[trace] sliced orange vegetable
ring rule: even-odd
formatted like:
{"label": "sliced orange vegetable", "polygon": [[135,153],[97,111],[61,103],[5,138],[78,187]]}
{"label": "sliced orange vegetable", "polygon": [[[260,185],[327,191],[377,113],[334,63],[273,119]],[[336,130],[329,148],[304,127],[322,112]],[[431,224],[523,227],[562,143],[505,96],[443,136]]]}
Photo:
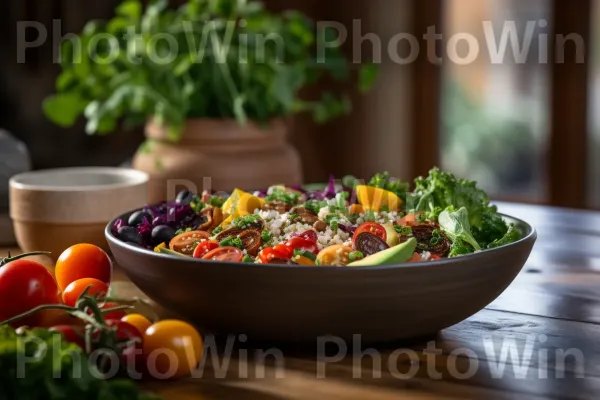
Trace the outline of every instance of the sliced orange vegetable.
{"label": "sliced orange vegetable", "polygon": [[397,195],[384,189],[363,185],[356,185],[356,191],[358,200],[365,210],[369,210],[377,212],[380,211],[383,206],[387,206],[390,211],[399,211],[403,202]]}
{"label": "sliced orange vegetable", "polygon": [[292,258],[292,261],[300,265],[309,266],[314,266],[315,264],[315,262],[307,257],[303,256],[296,256]]}
{"label": "sliced orange vegetable", "polygon": [[349,213],[352,214],[361,214],[365,212],[364,207],[360,204],[352,204],[349,209]]}

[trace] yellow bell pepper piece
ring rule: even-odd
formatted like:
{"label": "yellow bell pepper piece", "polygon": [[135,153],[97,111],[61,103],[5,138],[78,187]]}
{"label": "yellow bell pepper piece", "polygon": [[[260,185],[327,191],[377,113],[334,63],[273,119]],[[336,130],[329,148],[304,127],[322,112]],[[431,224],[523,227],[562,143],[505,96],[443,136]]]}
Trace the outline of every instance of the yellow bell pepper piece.
{"label": "yellow bell pepper piece", "polygon": [[156,252],[160,253],[162,251],[159,249],[164,248],[166,248],[166,243],[162,242],[164,243],[162,243],[158,245],[154,248],[154,252]]}
{"label": "yellow bell pepper piece", "polygon": [[222,206],[223,213],[228,215],[220,225],[222,227],[230,225],[234,218],[254,213],[254,209],[260,209],[265,204],[265,200],[236,188]]}
{"label": "yellow bell pepper piece", "polygon": [[377,187],[362,185],[356,185],[356,191],[358,200],[365,210],[370,210],[376,212],[380,211],[381,207],[386,206],[388,207],[390,211],[399,211],[403,201],[394,193]]}

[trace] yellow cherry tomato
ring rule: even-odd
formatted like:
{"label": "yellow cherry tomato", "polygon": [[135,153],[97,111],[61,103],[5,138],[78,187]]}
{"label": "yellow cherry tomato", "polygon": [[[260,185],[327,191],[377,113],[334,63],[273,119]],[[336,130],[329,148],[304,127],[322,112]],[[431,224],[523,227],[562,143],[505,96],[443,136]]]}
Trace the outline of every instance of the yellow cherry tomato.
{"label": "yellow cherry tomato", "polygon": [[153,323],[143,315],[139,314],[131,313],[133,314],[128,314],[121,318],[121,321],[128,323],[133,326],[143,335],[146,331]]}
{"label": "yellow cherry tomato", "polygon": [[164,320],[156,323],[147,328],[144,335],[143,342],[143,353],[146,358],[148,370],[153,377],[176,378],[181,378],[189,376],[191,371],[196,368],[201,358],[203,351],[203,341],[197,330],[191,325],[183,321],[177,320]]}
{"label": "yellow cherry tomato", "polygon": [[342,245],[333,245],[325,248],[321,250],[317,256],[317,265],[331,265],[344,266],[350,263],[349,254],[353,251],[351,247],[346,246]]}

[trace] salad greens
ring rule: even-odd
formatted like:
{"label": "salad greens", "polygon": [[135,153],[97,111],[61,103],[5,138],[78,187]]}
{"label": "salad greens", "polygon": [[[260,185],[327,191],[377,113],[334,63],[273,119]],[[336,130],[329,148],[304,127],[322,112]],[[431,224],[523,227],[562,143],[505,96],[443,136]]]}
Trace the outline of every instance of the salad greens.
{"label": "salad greens", "polygon": [[100,378],[101,374],[94,365],[90,363],[80,347],[63,341],[60,335],[44,329],[37,329],[17,334],[13,328],[5,325],[0,327],[0,399],[43,400],[95,399],[102,400],[149,400],[158,398],[151,395],[142,393],[133,381],[117,379],[106,380]]}
{"label": "salad greens", "polygon": [[476,250],[480,250],[481,247],[472,235],[469,220],[469,215],[466,208],[462,207],[457,211],[451,211],[451,206],[447,209],[440,213],[438,220],[440,226],[443,231],[451,240],[454,243],[460,240],[469,244]]}

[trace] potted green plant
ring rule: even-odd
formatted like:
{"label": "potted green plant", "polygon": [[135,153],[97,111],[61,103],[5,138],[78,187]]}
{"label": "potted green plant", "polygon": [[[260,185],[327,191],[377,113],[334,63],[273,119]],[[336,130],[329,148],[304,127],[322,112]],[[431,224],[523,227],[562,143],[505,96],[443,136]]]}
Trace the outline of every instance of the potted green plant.
{"label": "potted green plant", "polygon": [[359,90],[366,90],[375,79],[376,69],[369,65],[353,70],[337,46],[323,46],[317,51],[318,40],[330,41],[338,35],[330,29],[318,30],[315,23],[296,10],[278,14],[266,11],[261,2],[241,0],[191,0],[177,9],[169,8],[167,0],[155,0],[144,6],[140,0],[126,0],[117,7],[115,17],[107,22],[90,21],[76,40],[64,41],[61,50],[62,73],[57,79],[57,93],[46,99],[43,106],[46,115],[59,126],[72,126],[82,113],[87,120],[86,131],[90,134],[111,133],[119,123],[129,126],[145,124],[147,141],[142,145],[133,160],[134,167],[149,173],[151,177],[151,201],[166,197],[166,180],[175,178],[193,181],[201,188],[204,177],[211,177],[214,190],[229,190],[235,187],[262,187],[271,182],[294,184],[301,182],[301,165],[297,153],[285,140],[289,117],[299,112],[312,112],[317,122],[323,122],[348,112],[351,105],[347,97],[325,93],[317,100],[302,99],[298,92],[327,75],[339,80],[357,78]]}

